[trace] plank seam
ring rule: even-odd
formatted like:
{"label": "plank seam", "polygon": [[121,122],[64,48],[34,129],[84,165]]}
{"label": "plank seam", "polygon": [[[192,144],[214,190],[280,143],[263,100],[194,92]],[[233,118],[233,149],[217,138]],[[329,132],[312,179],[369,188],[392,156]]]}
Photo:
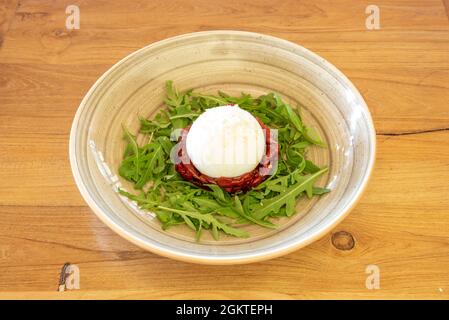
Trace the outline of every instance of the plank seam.
{"label": "plank seam", "polygon": [[414,131],[404,132],[392,133],[386,132],[382,132],[375,134],[378,136],[400,136],[415,135],[433,133],[438,132],[442,132],[449,131],[449,127],[445,128],[439,128],[424,130]]}

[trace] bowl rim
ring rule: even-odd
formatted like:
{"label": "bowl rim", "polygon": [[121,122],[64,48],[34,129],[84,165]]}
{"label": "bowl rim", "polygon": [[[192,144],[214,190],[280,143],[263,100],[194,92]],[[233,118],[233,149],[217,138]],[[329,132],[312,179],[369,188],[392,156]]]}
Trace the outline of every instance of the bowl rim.
{"label": "bowl rim", "polygon": [[[325,59],[306,48],[293,42],[269,35],[254,32],[234,30],[211,30],[183,34],[167,38],[150,44],[127,55],[113,65],[99,77],[84,96],[75,114],[70,131],[69,154],[71,169],[75,182],[84,200],[100,220],[122,237],[141,248],[159,255],[181,261],[193,263],[217,265],[246,264],[270,259],[282,256],[304,247],[321,238],[329,232],[346,217],[359,201],[366,188],[373,171],[376,154],[376,134],[372,117],[365,100],[353,83],[336,67]],[[298,48],[306,53],[319,59],[323,64],[337,75],[351,90],[358,98],[365,114],[369,129],[368,139],[372,151],[368,160],[368,164],[359,188],[346,206],[334,218],[324,222],[310,237],[300,241],[294,241],[290,244],[254,253],[247,253],[236,256],[208,256],[204,254],[198,254],[186,253],[153,245],[121,227],[99,207],[85,186],[79,171],[76,158],[76,128],[89,96],[94,92],[100,83],[125,61],[150,48],[166,44],[177,40],[208,35],[238,35],[254,37],[287,46]]]}

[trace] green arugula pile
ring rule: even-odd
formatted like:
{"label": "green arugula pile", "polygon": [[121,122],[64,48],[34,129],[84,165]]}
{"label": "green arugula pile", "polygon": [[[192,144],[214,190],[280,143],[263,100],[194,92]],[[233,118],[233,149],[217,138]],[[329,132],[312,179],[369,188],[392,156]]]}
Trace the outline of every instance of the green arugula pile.
{"label": "green arugula pile", "polygon": [[[199,240],[203,230],[209,230],[215,239],[219,239],[220,231],[235,237],[248,237],[249,233],[237,226],[248,224],[256,224],[262,227],[271,228],[278,227],[270,220],[274,217],[292,216],[295,212],[295,203],[302,194],[310,198],[315,195],[321,195],[330,191],[324,188],[314,187],[314,181],[328,169],[320,168],[305,157],[307,147],[314,145],[325,147],[318,134],[311,128],[305,126],[296,110],[293,109],[277,95],[272,93],[255,98],[248,94],[242,93],[240,97],[232,97],[222,92],[216,96],[200,94],[192,91],[178,92],[170,81],[166,81],[166,109],[162,110],[152,119],[140,118],[140,133],[147,136],[148,142],[140,147],[136,141],[136,137],[124,128],[127,144],[119,170],[121,176],[134,184],[135,189],[141,192],[136,195],[120,189],[121,194],[136,202],[141,208],[155,213],[162,224],[164,230],[174,225],[185,224],[196,232],[196,240]],[[237,104],[243,109],[257,117],[270,128],[278,130],[278,141],[280,148],[279,160],[276,172],[259,185],[248,192],[231,195],[215,185],[209,185],[210,190],[202,189],[185,180],[179,175],[170,159],[170,152],[177,142],[172,133],[188,126],[206,109],[229,104]]]}

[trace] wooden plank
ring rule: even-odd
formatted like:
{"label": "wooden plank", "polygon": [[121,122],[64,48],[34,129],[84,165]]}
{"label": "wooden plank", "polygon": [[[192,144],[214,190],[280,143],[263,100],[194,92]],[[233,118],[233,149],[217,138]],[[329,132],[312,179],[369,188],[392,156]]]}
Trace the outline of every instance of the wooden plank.
{"label": "wooden plank", "polygon": [[[367,294],[359,295],[352,293],[346,293],[324,292],[318,293],[312,292],[307,294],[303,293],[286,294],[273,291],[258,291],[236,290],[229,291],[223,290],[181,292],[177,290],[165,290],[156,291],[150,290],[89,291],[54,292],[42,292],[0,293],[0,299],[31,299],[56,300],[79,299],[83,300],[100,299],[113,299],[124,300],[129,299],[133,300],[138,299],[161,300],[187,300],[196,299],[215,300],[238,299],[248,299],[267,300],[280,299],[284,300],[301,299],[349,299],[353,300],[362,299],[367,299]],[[381,297],[393,299],[413,299],[413,295],[409,294],[389,294]],[[431,298],[438,300],[443,300],[445,295],[435,295]],[[372,293],[368,295],[373,299],[380,299],[379,295]]]}
{"label": "wooden plank", "polygon": [[[1,52],[1,60],[8,63],[26,62],[64,64],[85,64],[112,63],[132,51],[152,42],[183,33],[211,29],[231,29],[255,31],[279,36],[306,46],[334,62],[342,55],[354,63],[361,61],[370,62],[377,58],[380,64],[393,64],[415,56],[414,62],[420,64],[427,62],[449,64],[446,58],[448,22],[441,0],[423,1],[377,1],[382,11],[381,30],[368,32],[365,27],[365,9],[368,4],[363,2],[335,1],[331,4],[324,0],[311,3],[294,1],[258,1],[245,4],[235,0],[220,5],[208,0],[136,2],[131,5],[126,1],[118,1],[111,5],[108,1],[87,2],[80,4],[81,20],[81,30],[65,31],[65,3],[48,1],[23,1],[11,26],[8,38],[10,45]],[[407,55],[391,54],[406,49]],[[430,45],[424,55],[422,48]]]}

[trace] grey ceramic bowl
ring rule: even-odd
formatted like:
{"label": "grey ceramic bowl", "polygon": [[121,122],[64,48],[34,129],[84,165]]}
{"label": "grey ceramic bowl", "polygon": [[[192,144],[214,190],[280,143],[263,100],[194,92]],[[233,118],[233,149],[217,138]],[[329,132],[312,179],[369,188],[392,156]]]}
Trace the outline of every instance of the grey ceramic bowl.
{"label": "grey ceramic bowl", "polygon": [[[299,45],[273,37],[254,33],[235,31],[208,31],[183,35],[157,42],[131,54],[112,67],[92,86],[80,105],[73,122],[70,139],[70,158],[73,175],[82,195],[97,216],[113,230],[138,246],[161,255],[185,261],[212,264],[230,264],[254,262],[279,256],[301,248],[329,232],[353,208],[366,186],[372,170],[375,157],[375,132],[369,111],[359,92],[345,76],[327,61]],[[275,91],[293,105],[301,104],[304,122],[317,129],[328,144],[328,149],[313,147],[308,156],[319,165],[329,167],[328,174],[316,182],[333,190],[329,194],[311,200],[301,199],[297,205],[297,214],[291,218],[277,221],[281,228],[274,230],[253,226],[246,227],[252,236],[246,239],[223,237],[219,242],[207,237],[196,243],[189,229],[180,226],[163,231],[152,213],[139,210],[135,204],[118,195],[118,186],[132,190],[130,185],[120,177],[117,172],[125,144],[122,138],[121,123],[135,133],[139,127],[138,115],[150,116],[163,106],[165,80],[172,80],[179,89],[193,89],[203,92],[215,92],[219,89],[234,95],[244,91],[255,95]]]}

